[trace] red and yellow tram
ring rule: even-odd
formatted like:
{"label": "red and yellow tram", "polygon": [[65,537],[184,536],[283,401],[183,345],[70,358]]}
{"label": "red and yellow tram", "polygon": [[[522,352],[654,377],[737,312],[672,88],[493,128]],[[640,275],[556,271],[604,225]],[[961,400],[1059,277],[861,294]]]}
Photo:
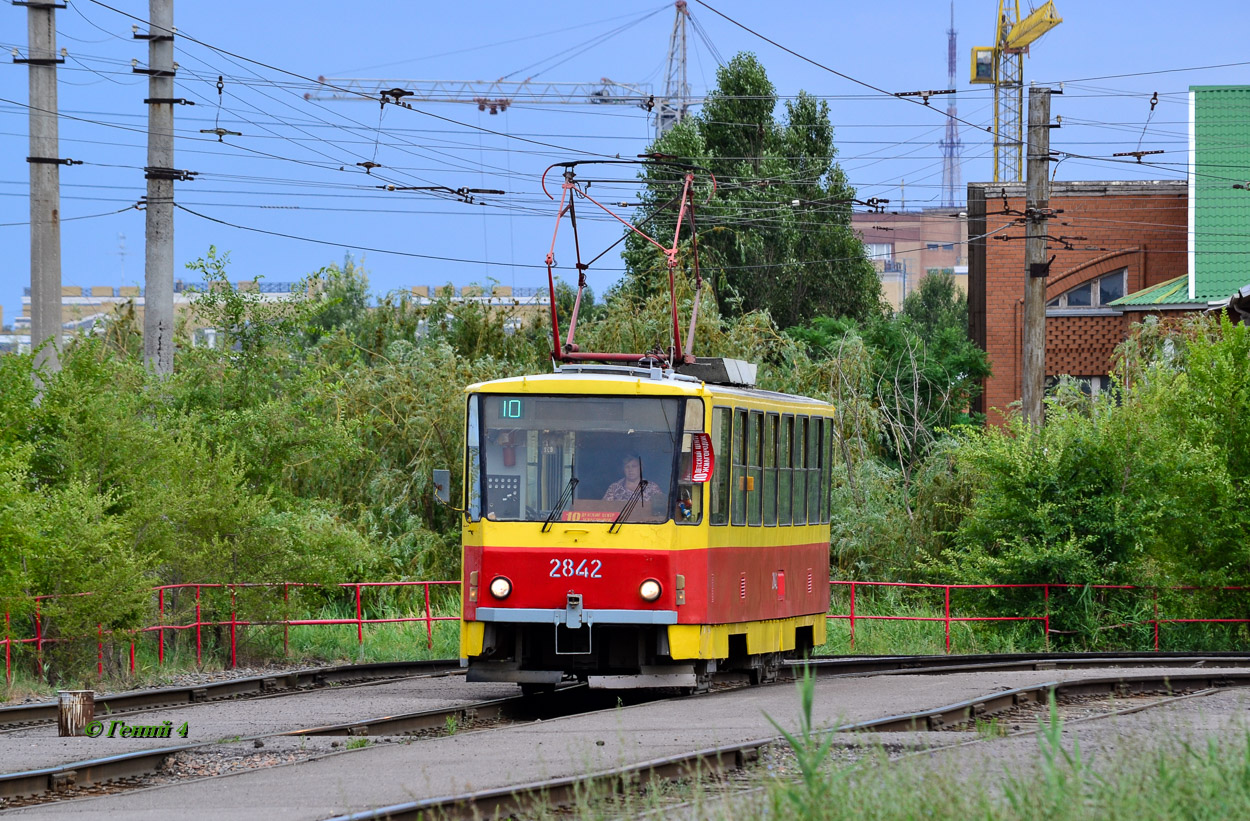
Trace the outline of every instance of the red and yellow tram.
{"label": "red and yellow tram", "polygon": [[[528,689],[547,688],[567,679],[587,680],[592,687],[676,686],[701,690],[718,668],[744,668],[758,681],[774,675],[783,652],[799,653],[824,643],[828,603],[832,406],[817,400],[755,389],[754,366],[731,360],[695,358],[693,349],[702,281],[694,232],[697,167],[659,158],[644,164],[682,177],[673,243],[663,246],[592,198],[573,173],[576,165],[619,166],[630,161],[565,162],[559,217],[569,216],[575,233],[578,200],[600,207],[654,245],[668,260],[672,343],[645,354],[585,352],[573,340],[586,280],[580,242],[573,243],[579,282],[566,339],[561,338],[553,273],[555,236],[548,257],[554,373],[488,381],[468,387],[464,500],[461,651],[470,681],[512,681]],[[682,340],[674,285],[683,223],[689,226],[695,289],[688,335]]]}
{"label": "red and yellow tram", "polygon": [[528,685],[552,685],[571,676],[594,686],[699,686],[718,668],[737,667],[767,679],[783,652],[801,652],[824,642],[828,603],[831,406],[816,400],[711,382],[670,370],[588,365],[560,367],[554,374],[491,381],[468,388],[461,650],[471,681],[513,681]]}

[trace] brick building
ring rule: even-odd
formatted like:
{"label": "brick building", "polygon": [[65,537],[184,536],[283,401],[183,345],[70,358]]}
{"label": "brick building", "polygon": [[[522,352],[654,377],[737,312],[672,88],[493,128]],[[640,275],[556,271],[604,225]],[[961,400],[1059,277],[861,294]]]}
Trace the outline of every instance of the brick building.
{"label": "brick building", "polygon": [[[1146,315],[1178,317],[1186,312],[1227,310],[1235,321],[1250,321],[1250,181],[1250,144],[1244,139],[1250,118],[1250,86],[1195,86],[1190,89],[1188,178],[1168,181],[1069,182],[1052,185],[1050,207],[1058,213],[1048,223],[1049,253],[1054,255],[1046,285],[1046,377],[1068,375],[1079,379],[1092,391],[1105,387],[1115,348]],[[1025,277],[1024,184],[978,183],[968,185],[969,281],[969,335],[988,352],[993,372],[976,407],[997,424],[1004,420],[1003,412],[1021,397],[1021,355]]]}
{"label": "brick building", "polygon": [[[1071,375],[1097,391],[1105,385],[1114,349],[1126,336],[1130,325],[1148,313],[1172,315],[1202,307],[1189,299],[1183,284],[1188,281],[1188,194],[1186,181],[1059,182],[1053,185],[1049,207],[1062,212],[1049,221],[1048,233],[1067,242],[1051,241],[1049,253],[1054,255],[1046,290],[1046,376]],[[1024,227],[1016,221],[1025,208],[1024,183],[976,183],[968,185],[969,275],[969,335],[988,352],[993,374],[986,381],[976,410],[987,413],[991,422],[1002,423],[1007,407],[1021,398],[1021,352],[1026,271]]]}

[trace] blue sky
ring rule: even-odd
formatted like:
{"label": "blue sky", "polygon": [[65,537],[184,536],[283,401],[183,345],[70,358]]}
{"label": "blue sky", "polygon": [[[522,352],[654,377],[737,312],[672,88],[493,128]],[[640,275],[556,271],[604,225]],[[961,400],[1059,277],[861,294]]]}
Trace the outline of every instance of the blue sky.
{"label": "blue sky", "polygon": [[[195,182],[177,184],[177,201],[200,214],[240,226],[316,239],[329,245],[279,238],[176,212],[176,277],[195,278],[180,267],[213,246],[232,255],[231,279],[294,280],[350,253],[366,266],[375,293],[422,284],[489,282],[527,287],[546,283],[542,263],[551,239],[555,211],[537,185],[546,165],[588,154],[632,156],[644,148],[653,132],[644,112],[627,106],[516,106],[494,117],[469,105],[419,103],[410,111],[363,102],[305,102],[306,83],[294,76],[458,80],[524,79],[650,83],[660,89],[673,12],[672,3],[477,2],[473,4],[369,2],[183,2],[174,7],[179,31],[207,45],[179,39],[177,95],[198,103],[176,109],[176,167],[200,172]],[[1161,0],[1063,0],[1057,7],[1065,22],[1035,45],[1025,64],[1025,80],[1065,84],[1052,109],[1065,123],[1052,134],[1052,148],[1096,159],[1067,158],[1057,169],[1058,180],[1184,177],[1187,87],[1191,84],[1250,84],[1245,34],[1250,14],[1244,2],[1215,0],[1179,7]],[[146,42],[131,38],[131,17],[146,18],[147,2],[73,0],[57,14],[58,44],[70,53],[60,73],[61,155],[86,163],[61,170],[64,285],[142,285],[144,215],[136,210],[96,217],[134,203],[144,194],[146,78],[131,73],[131,59],[146,63]],[[909,207],[939,204],[944,100],[927,109],[872,92],[776,49],[691,0],[690,11],[722,58],[744,50],[757,53],[782,97],[803,90],[829,98],[842,164],[863,198],[878,196]],[[941,0],[847,3],[794,0],[786,4],[709,0],[728,16],[829,67],[890,91],[945,88],[949,3]],[[20,312],[21,290],[29,284],[29,238],[27,221],[27,69],[8,62],[0,67],[0,272],[0,298],[6,324]],[[991,90],[967,85],[969,47],[992,44],[994,0],[957,0],[959,115],[986,126],[992,120]],[[991,178],[989,134],[962,125],[964,183]],[[426,193],[377,190],[384,183],[504,189],[508,194],[469,205]],[[716,56],[690,31],[689,80],[697,96],[714,82]],[[25,48],[26,10],[0,8],[0,44]],[[618,225],[588,220],[584,239],[595,254],[619,235]],[[618,277],[619,262],[610,253],[589,276],[599,293]],[[1112,153],[1164,149],[1153,168],[1111,160]],[[218,125],[243,134],[221,143],[198,131]],[[384,250],[473,261],[465,263],[387,254]],[[611,190],[613,200],[631,200],[627,186]],[[378,161],[377,179],[355,164]],[[1149,98],[1156,91],[1160,101],[1151,117]],[[225,79],[219,110],[216,77]]]}

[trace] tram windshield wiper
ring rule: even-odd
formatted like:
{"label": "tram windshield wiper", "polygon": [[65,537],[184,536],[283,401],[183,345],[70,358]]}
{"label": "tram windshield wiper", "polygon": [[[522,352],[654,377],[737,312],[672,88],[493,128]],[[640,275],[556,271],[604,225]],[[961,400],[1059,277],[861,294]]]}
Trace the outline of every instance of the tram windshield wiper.
{"label": "tram windshield wiper", "polygon": [[615,533],[620,529],[620,525],[626,520],[642,497],[646,488],[649,484],[647,480],[641,479],[637,487],[613,522],[609,529],[608,533]]}
{"label": "tram windshield wiper", "polygon": [[570,478],[557,502],[546,519],[540,532],[544,533],[548,531],[553,523],[559,516],[565,507],[571,500],[575,489],[579,482],[575,476]]}

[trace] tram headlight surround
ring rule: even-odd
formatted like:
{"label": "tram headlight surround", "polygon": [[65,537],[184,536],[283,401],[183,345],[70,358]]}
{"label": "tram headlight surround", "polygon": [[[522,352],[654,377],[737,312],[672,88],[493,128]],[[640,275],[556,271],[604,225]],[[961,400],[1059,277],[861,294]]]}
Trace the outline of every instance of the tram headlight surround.
{"label": "tram headlight surround", "polygon": [[647,579],[640,584],[639,593],[643,600],[649,602],[654,602],[658,600],[662,593],[662,587],[659,581],[652,579]]}
{"label": "tram headlight surround", "polygon": [[503,576],[496,576],[490,583],[489,588],[491,595],[495,598],[501,600],[508,598],[512,591],[512,584],[510,580]]}

